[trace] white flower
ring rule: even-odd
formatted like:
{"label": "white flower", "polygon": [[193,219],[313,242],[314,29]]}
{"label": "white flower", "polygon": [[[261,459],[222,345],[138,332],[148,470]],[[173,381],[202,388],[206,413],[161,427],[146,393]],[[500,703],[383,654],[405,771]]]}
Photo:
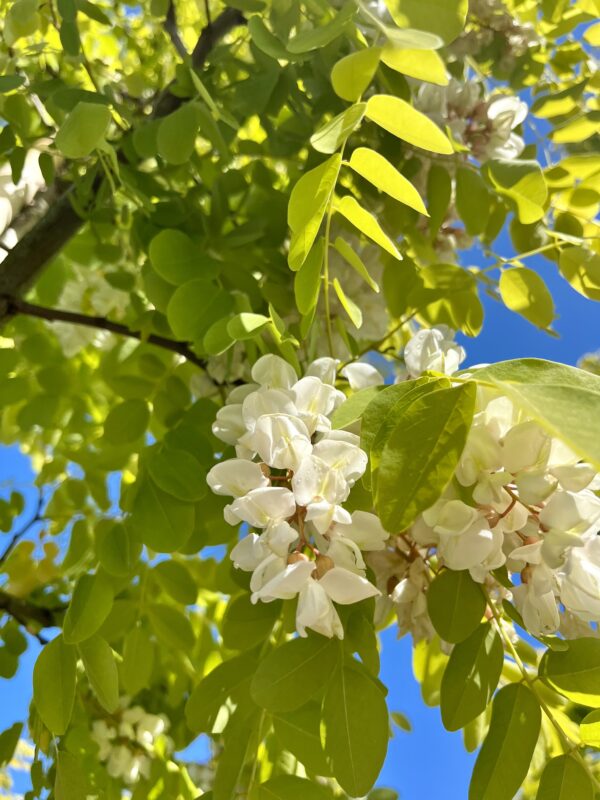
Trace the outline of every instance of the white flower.
{"label": "white flower", "polygon": [[291,484],[297,504],[301,506],[307,506],[311,503],[325,500],[330,503],[343,502],[348,496],[350,488],[343,474],[338,470],[332,469],[330,465],[316,455],[312,454],[304,459],[293,476]]}
{"label": "white flower", "polygon": [[460,570],[474,568],[480,565],[493,554],[500,550],[503,542],[503,535],[500,530],[492,529],[485,518],[479,518],[464,531],[458,534],[446,533],[439,535],[438,552],[448,567],[455,570]]}
{"label": "white flower", "polygon": [[251,587],[252,591],[251,600],[254,604],[259,600],[267,602],[277,599],[290,599],[294,598],[310,578],[315,569],[315,563],[306,559],[302,559],[290,564],[285,564],[283,569],[272,574],[270,570],[266,570],[255,580],[256,571],[252,576]]}
{"label": "white flower", "polygon": [[332,524],[337,523],[347,524],[351,522],[351,516],[349,512],[341,506],[323,500],[321,501],[311,502],[306,508],[306,521],[311,522],[319,533],[324,534],[328,531]]}
{"label": "white flower", "polygon": [[423,372],[430,371],[440,372],[450,375],[456,372],[466,355],[464,349],[454,341],[454,332],[445,326],[441,325],[430,329],[422,329],[413,336],[407,344],[404,350],[404,358],[407,369],[411,377],[419,377]]}
{"label": "white flower", "polygon": [[247,431],[242,416],[242,404],[233,403],[222,407],[217,412],[215,421],[212,426],[212,431],[215,436],[225,443],[232,445],[236,445],[242,435]]}
{"label": "white flower", "polygon": [[262,416],[268,414],[276,414],[280,413],[290,416],[294,416],[298,413],[293,401],[291,392],[280,389],[268,389],[262,388],[246,396],[242,404],[242,416],[245,427],[247,431],[252,432],[255,428],[257,420]]}
{"label": "white flower", "polygon": [[296,470],[304,457],[310,454],[312,447],[308,431],[304,423],[299,418],[285,414],[270,414],[259,417],[253,432],[246,434],[240,438],[240,442],[249,449],[257,452],[262,460],[270,466],[279,469],[289,469]]}
{"label": "white flower", "polygon": [[252,490],[244,496],[236,498],[232,504],[224,508],[225,521],[234,526],[240,522],[246,522],[254,527],[265,528],[270,522],[284,520],[290,517],[295,513],[296,505],[293,493],[288,489],[281,487],[266,487]]}
{"label": "white flower", "polygon": [[280,521],[268,525],[261,537],[261,541],[274,553],[282,557],[287,556],[290,545],[298,540],[298,533],[288,522]]}
{"label": "white flower", "polygon": [[333,386],[335,384],[339,360],[331,357],[321,357],[312,362],[306,371],[306,376],[315,376],[325,383]]}
{"label": "white flower", "polygon": [[554,493],[540,513],[539,518],[541,523],[548,528],[563,531],[578,531],[582,532],[588,528],[600,518],[600,500],[592,492],[586,490],[576,493],[565,491],[558,491]]}
{"label": "white flower", "polygon": [[527,421],[512,427],[505,436],[502,442],[502,464],[509,472],[516,473],[522,470],[537,467],[546,462],[551,442],[550,438],[540,426],[535,421]]}
{"label": "white flower", "polygon": [[298,381],[292,388],[294,398],[298,416],[302,419],[311,435],[316,431],[328,431],[331,427],[329,416],[335,408],[338,401],[338,392],[334,387],[322,382],[319,378],[312,376],[306,376]]}
{"label": "white flower", "polygon": [[244,459],[230,459],[219,463],[212,467],[207,476],[207,482],[212,491],[217,494],[237,497],[241,497],[254,489],[270,486],[269,480],[263,472],[260,465]]}
{"label": "white flower", "polygon": [[330,469],[339,471],[351,485],[364,474],[368,461],[367,454],[351,441],[346,440],[348,435],[340,436],[338,431],[333,431],[314,445],[313,455],[319,458],[328,465]]}
{"label": "white flower", "polygon": [[560,598],[566,608],[585,621],[594,622],[600,621],[600,538],[595,531],[583,546],[571,549],[560,582]]}
{"label": "white flower", "polygon": [[324,588],[328,595],[334,602],[345,605],[359,602],[370,597],[374,597],[380,594],[379,590],[364,577],[355,573],[339,567],[334,567],[325,573],[320,579],[319,583]]}
{"label": "white flower", "polygon": [[383,377],[379,371],[372,365],[364,362],[354,362],[346,365],[341,371],[341,375],[347,379],[352,390],[357,391],[374,386],[383,385],[384,381]]}
{"label": "white flower", "polygon": [[327,556],[332,559],[336,566],[337,566],[364,577],[366,566],[360,548],[351,540],[339,535],[333,538],[327,550]]}
{"label": "white flower", "polygon": [[271,354],[267,354],[258,359],[252,368],[251,374],[254,381],[262,386],[267,388],[290,389],[297,380],[297,376],[295,370],[289,363],[279,356]]}
{"label": "white flower", "polygon": [[513,159],[518,157],[524,149],[524,142],[522,138],[512,132],[517,127],[524,121],[528,113],[528,105],[515,96],[502,95],[491,99],[487,107],[487,117],[492,123],[492,131],[486,150],[487,157],[502,159]]}
{"label": "white flower", "polygon": [[251,533],[242,538],[235,546],[230,553],[230,557],[233,562],[235,567],[247,571],[252,571],[258,567],[265,559],[269,555],[269,551],[266,545],[256,533]]}
{"label": "white flower", "polygon": [[303,637],[307,636],[306,628],[310,628],[318,633],[331,638],[335,636],[341,639],[344,638],[344,630],[338,614],[331,600],[320,581],[310,579],[302,588],[299,593],[296,617],[296,627],[299,635]]}
{"label": "white flower", "polygon": [[385,542],[389,538],[389,534],[383,527],[378,517],[374,514],[359,510],[352,513],[350,523],[345,525],[336,524],[332,532],[332,536],[340,535],[347,539],[351,539],[361,550],[366,551],[383,550],[385,547]]}
{"label": "white flower", "polygon": [[559,612],[551,585],[550,576],[544,565],[531,568],[528,582],[515,587],[512,591],[514,601],[528,631],[534,635],[545,635],[554,633],[558,630],[560,622]]}

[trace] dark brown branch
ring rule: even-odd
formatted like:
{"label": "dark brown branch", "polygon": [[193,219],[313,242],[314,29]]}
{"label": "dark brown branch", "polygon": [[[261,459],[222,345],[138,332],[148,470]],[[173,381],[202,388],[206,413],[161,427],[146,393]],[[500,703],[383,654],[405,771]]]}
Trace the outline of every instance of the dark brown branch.
{"label": "dark brown branch", "polygon": [[[71,202],[74,191],[72,186],[55,200],[46,214],[19,241],[0,265],[0,295],[20,296],[28,289],[45,266],[65,245],[85,222],[76,212]],[[213,22],[204,28],[191,55],[192,66],[199,70],[216,44],[236,26],[245,24],[245,18],[237,9],[227,8]],[[169,86],[158,98],[154,115],[160,117],[172,112],[182,104],[184,100],[172,94]],[[92,193],[97,194],[103,180],[95,180]],[[5,315],[7,310],[0,307],[0,321]],[[18,224],[18,217],[13,226]]]}
{"label": "dark brown branch", "polygon": [[33,517],[20,529],[13,535],[4,551],[0,556],[0,565],[2,565],[6,560],[19,541],[26,535],[34,524],[42,519],[41,513],[43,504],[43,497],[41,492],[40,492],[35,513]]}
{"label": "dark brown branch", "polygon": [[179,34],[175,11],[174,2],[170,0],[165,20],[164,27],[172,43],[182,60],[186,61],[189,55]]}
{"label": "dark brown branch", "polygon": [[206,361],[194,353],[187,343],[154,334],[145,335],[138,331],[132,330],[123,324],[112,321],[100,316],[92,316],[60,309],[49,308],[30,303],[19,298],[5,296],[0,298],[0,309],[3,303],[6,310],[6,316],[21,314],[36,317],[51,322],[61,322],[104,330],[122,336],[135,339],[141,342],[152,344],[182,356],[190,362],[202,368],[206,368]]}
{"label": "dark brown branch", "polygon": [[0,588],[0,611],[4,611],[24,627],[43,644],[47,643],[45,639],[39,634],[38,630],[51,627],[55,627],[60,625],[59,621],[52,610],[38,606],[26,600],[14,596]]}

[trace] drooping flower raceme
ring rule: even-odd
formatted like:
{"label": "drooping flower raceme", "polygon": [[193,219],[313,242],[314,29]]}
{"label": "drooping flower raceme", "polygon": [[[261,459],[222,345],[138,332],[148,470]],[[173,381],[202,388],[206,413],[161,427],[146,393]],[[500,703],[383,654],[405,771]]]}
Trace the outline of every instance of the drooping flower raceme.
{"label": "drooping flower raceme", "polygon": [[[358,435],[332,428],[331,415],[347,398],[335,385],[337,366],[335,359],[323,358],[313,362],[300,380],[292,366],[276,355],[265,355],[252,368],[253,383],[235,388],[230,394],[226,405],[218,412],[212,431],[224,442],[235,447],[237,457],[219,462],[210,471],[206,479],[213,492],[234,498],[224,509],[225,520],[234,526],[244,522],[251,530],[233,549],[230,555],[236,567],[252,573],[250,584],[252,603],[298,597],[296,628],[305,637],[307,627],[329,637],[343,637],[343,629],[335,604],[349,605],[380,593],[368,579],[362,552],[382,549],[388,536],[375,515],[362,511],[349,512],[344,506],[353,486],[366,470],[367,456],[360,448]],[[378,372],[366,364],[347,376],[351,383],[374,385],[383,382]]]}
{"label": "drooping flower raceme", "polygon": [[573,616],[586,623],[600,621],[600,500],[594,490],[600,488],[600,479],[592,466],[583,462],[562,442],[551,437],[537,422],[515,407],[509,399],[487,388],[479,387],[477,412],[454,478],[438,502],[421,514],[409,532],[410,540],[424,552],[435,547],[439,561],[452,570],[468,570],[475,581],[483,582],[489,579],[493,570],[505,566],[513,576],[512,596],[528,630],[535,635],[554,633]]}
{"label": "drooping flower raceme", "polygon": [[[140,705],[129,706],[129,698],[123,697],[121,701],[121,709],[109,718],[94,720],[91,734],[99,749],[98,756],[101,761],[106,763],[106,768],[110,777],[121,780],[130,785],[135,783],[142,777],[149,778],[155,748],[158,738],[165,735],[169,727],[169,720],[163,715],[148,714]],[[172,742],[167,740],[167,749],[172,749]]]}

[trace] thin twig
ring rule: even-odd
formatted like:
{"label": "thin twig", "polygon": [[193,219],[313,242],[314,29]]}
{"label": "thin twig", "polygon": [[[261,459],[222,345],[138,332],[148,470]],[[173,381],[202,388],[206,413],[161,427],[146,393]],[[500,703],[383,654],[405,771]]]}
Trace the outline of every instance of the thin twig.
{"label": "thin twig", "polygon": [[43,496],[40,491],[35,513],[33,517],[20,529],[14,534],[4,551],[0,556],[0,565],[4,564],[10,554],[22,537],[26,535],[32,526],[37,522],[41,521],[43,517],[41,513],[43,504]]}
{"label": "thin twig", "polygon": [[210,8],[210,0],[205,0],[205,10],[206,14],[207,24],[209,26],[212,24]]}
{"label": "thin twig", "polygon": [[61,309],[54,309],[36,305],[15,297],[0,296],[0,301],[5,301],[7,315],[21,314],[39,318],[51,322],[61,322],[105,330],[118,335],[135,339],[141,342],[152,344],[180,355],[190,362],[201,368],[206,368],[207,364],[206,360],[196,355],[191,349],[188,343],[170,339],[156,334],[150,334],[146,335],[130,329],[124,325],[99,316],[93,316]]}

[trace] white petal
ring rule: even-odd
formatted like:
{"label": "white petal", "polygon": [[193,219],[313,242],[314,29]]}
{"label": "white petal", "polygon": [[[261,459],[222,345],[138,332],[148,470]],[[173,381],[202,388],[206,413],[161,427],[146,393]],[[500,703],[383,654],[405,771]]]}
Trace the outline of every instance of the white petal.
{"label": "white petal", "polygon": [[357,391],[366,388],[379,385],[383,385],[384,379],[380,372],[372,365],[364,362],[356,362],[347,365],[342,369],[340,374],[347,379],[350,385],[351,389]]}
{"label": "white petal", "polygon": [[334,385],[336,380],[337,371],[337,367],[340,362],[336,359],[328,357],[321,357],[311,363],[305,373],[308,376],[315,376],[327,384]]}
{"label": "white petal", "polygon": [[253,380],[263,386],[269,388],[274,388],[289,389],[296,382],[297,378],[295,370],[289,363],[279,356],[272,354],[267,354],[258,359],[254,365],[251,372]]}
{"label": "white petal", "polygon": [[252,490],[244,496],[236,499],[228,508],[231,517],[237,517],[238,522],[244,521],[257,528],[265,528],[270,522],[284,520],[290,517],[295,513],[296,505],[293,493],[288,489],[281,487],[267,487]]}
{"label": "white petal", "polygon": [[288,523],[284,521],[269,524],[262,535],[261,539],[269,549],[278,555],[283,557],[288,555],[289,548],[291,544],[298,540],[299,533]]}
{"label": "white petal", "polygon": [[246,431],[242,416],[242,408],[241,404],[232,404],[224,406],[218,410],[215,421],[212,425],[212,431],[216,437],[228,444],[235,445],[241,437]]}
{"label": "white petal", "polygon": [[265,463],[274,468],[297,470],[303,458],[310,454],[312,446],[307,428],[301,420],[293,416],[282,414],[272,414],[260,417],[257,421],[254,431],[242,438],[242,443],[257,452]]}
{"label": "white petal", "polygon": [[307,581],[312,580],[311,575],[315,568],[315,563],[311,561],[306,561],[302,560],[291,564],[286,565],[285,569],[277,574],[266,583],[257,591],[255,591],[251,598],[253,603],[262,600],[268,602],[275,599],[292,599],[300,591]]}
{"label": "white petal", "polygon": [[218,463],[212,468],[207,475],[207,482],[212,491],[217,494],[238,497],[243,496],[253,489],[269,486],[269,480],[263,473],[259,464],[243,459],[232,459]]}
{"label": "white petal", "polygon": [[342,568],[335,567],[324,574],[319,582],[333,601],[344,605],[362,601],[367,598],[376,596],[380,594],[379,590],[365,578]]}
{"label": "white petal", "polygon": [[301,637],[306,637],[306,628],[310,628],[318,633],[331,638],[335,636],[342,639],[345,634],[338,614],[331,600],[319,582],[314,580],[310,580],[300,589],[296,618],[296,628]]}
{"label": "white petal", "polygon": [[346,525],[337,525],[334,529],[334,535],[341,535],[355,542],[360,549],[364,551],[368,551],[381,550],[385,548],[385,544],[390,534],[383,527],[378,517],[374,514],[360,510],[352,513],[352,518],[350,524]]}
{"label": "white petal", "polygon": [[242,405],[242,414],[245,426],[248,431],[253,431],[258,418],[266,414],[272,414],[281,413],[289,415],[296,415],[297,411],[292,398],[289,392],[281,389],[270,389],[262,388],[247,396]]}
{"label": "white petal", "polygon": [[230,554],[230,558],[233,562],[235,567],[247,571],[253,571],[268,556],[268,550],[256,534],[250,533],[238,542],[232,550]]}

